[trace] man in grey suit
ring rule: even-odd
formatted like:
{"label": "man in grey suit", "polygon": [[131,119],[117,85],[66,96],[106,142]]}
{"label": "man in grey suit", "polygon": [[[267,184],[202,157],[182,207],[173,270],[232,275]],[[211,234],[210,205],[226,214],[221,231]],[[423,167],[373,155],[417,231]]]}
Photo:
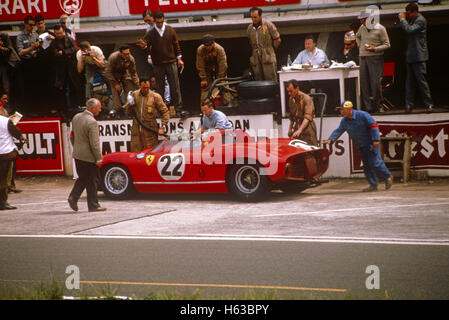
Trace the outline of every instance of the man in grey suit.
{"label": "man in grey suit", "polygon": [[385,27],[378,22],[373,12],[365,10],[358,17],[361,23],[361,25],[356,35],[356,41],[359,48],[360,66],[360,84],[361,88],[362,104],[367,112],[375,112],[383,110],[381,105],[383,100],[381,83],[382,83],[384,64],[384,52],[390,48],[390,41]]}
{"label": "man in grey suit", "polygon": [[74,211],[78,211],[77,202],[85,188],[87,192],[88,212],[106,211],[106,208],[101,207],[98,202],[97,193],[99,178],[99,167],[102,161],[102,154],[100,148],[99,133],[98,124],[94,117],[98,115],[101,111],[101,103],[98,99],[92,98],[87,101],[86,110],[74,116],[72,122],[72,128],[71,141],[73,145],[73,155],[77,172],[79,177],[76,181],[68,199],[69,205]]}
{"label": "man in grey suit", "polygon": [[418,5],[415,3],[409,3],[406,7],[406,12],[399,13],[400,24],[407,36],[406,69],[406,95],[405,93],[406,112],[410,113],[414,103],[414,92],[415,88],[414,79],[417,82],[423,101],[428,112],[432,112],[433,104],[429,86],[426,79],[426,62],[428,59],[428,53],[426,37],[427,24],[426,20],[419,12]]}

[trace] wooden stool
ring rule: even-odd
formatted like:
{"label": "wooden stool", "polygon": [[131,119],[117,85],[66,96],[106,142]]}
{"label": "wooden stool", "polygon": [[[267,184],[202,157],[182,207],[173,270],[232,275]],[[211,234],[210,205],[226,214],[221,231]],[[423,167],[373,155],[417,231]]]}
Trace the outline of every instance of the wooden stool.
{"label": "wooden stool", "polygon": [[[398,163],[402,164],[403,174],[403,179],[404,183],[407,183],[409,176],[411,160],[411,137],[405,136],[400,136],[396,137],[381,137],[380,146],[380,153],[382,160],[386,163]],[[404,142],[404,151],[403,155],[402,160],[385,160],[385,155],[383,151],[383,141],[394,142]]]}

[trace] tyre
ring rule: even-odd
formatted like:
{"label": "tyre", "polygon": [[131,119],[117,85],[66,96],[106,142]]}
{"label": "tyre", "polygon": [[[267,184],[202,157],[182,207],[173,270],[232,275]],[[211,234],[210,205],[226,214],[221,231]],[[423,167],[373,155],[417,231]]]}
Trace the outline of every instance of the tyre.
{"label": "tyre", "polygon": [[259,173],[259,165],[242,164],[244,165],[233,165],[229,168],[226,179],[228,188],[229,191],[235,195],[241,200],[250,201],[257,201],[263,199],[269,191],[269,180],[267,176]]}
{"label": "tyre", "polygon": [[254,99],[271,98],[279,94],[279,84],[274,81],[246,81],[248,82],[243,82],[238,85],[237,88],[239,99]]}
{"label": "tyre", "polygon": [[280,104],[280,100],[277,96],[274,98],[270,98],[254,99],[248,100],[250,99],[244,99],[239,101],[239,114],[264,114],[272,112],[280,112],[281,108]]}
{"label": "tyre", "polygon": [[134,188],[131,175],[126,167],[120,164],[110,164],[102,168],[101,173],[101,183],[102,189],[107,197],[113,199],[123,199],[134,191]]}

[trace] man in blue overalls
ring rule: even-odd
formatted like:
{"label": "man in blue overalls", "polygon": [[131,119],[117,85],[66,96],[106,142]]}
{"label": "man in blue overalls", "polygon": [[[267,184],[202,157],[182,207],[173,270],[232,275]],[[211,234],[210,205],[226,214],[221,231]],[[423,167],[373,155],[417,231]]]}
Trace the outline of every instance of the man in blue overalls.
{"label": "man in blue overalls", "polygon": [[329,144],[334,142],[346,131],[349,135],[358,151],[363,163],[365,177],[371,186],[362,190],[365,192],[377,191],[378,181],[384,181],[386,190],[390,189],[392,185],[393,179],[392,175],[385,165],[380,156],[379,149],[380,136],[377,124],[370,114],[364,111],[354,110],[353,105],[351,101],[344,101],[338,109],[343,117],[338,128],[333,131],[328,140],[323,141],[323,144]]}

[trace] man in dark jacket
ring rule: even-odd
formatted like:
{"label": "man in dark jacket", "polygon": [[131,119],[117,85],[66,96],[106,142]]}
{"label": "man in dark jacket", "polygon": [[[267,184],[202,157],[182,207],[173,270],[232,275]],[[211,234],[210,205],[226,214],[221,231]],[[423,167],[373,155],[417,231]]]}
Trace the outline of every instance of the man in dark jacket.
{"label": "man in dark jacket", "polygon": [[165,83],[165,77],[167,77],[170,89],[171,104],[175,107],[176,111],[181,115],[183,107],[182,99],[178,74],[178,68],[183,68],[184,64],[182,57],[182,53],[175,30],[164,22],[164,15],[161,11],[152,14],[155,19],[155,27],[148,31],[143,40],[136,44],[143,49],[148,50],[152,60],[154,73],[157,85],[157,92],[164,97]]}
{"label": "man in dark jacket", "polygon": [[407,37],[407,51],[406,56],[407,68],[405,104],[406,102],[406,112],[409,113],[413,107],[414,103],[414,79],[417,83],[423,100],[428,113],[432,111],[433,105],[429,86],[426,79],[426,62],[428,59],[428,52],[426,38],[427,23],[425,18],[418,12],[418,5],[415,3],[411,3],[406,6],[406,12],[397,14],[400,20],[400,24]]}
{"label": "man in dark jacket", "polygon": [[344,38],[343,45],[344,45],[343,49],[339,50],[338,53],[333,56],[330,57],[330,59],[335,61],[339,63],[346,63],[350,61],[354,61],[358,66],[359,64],[359,51],[356,42],[355,32],[352,30],[350,30],[345,33]]}
{"label": "man in dark jacket", "polygon": [[4,35],[0,33],[0,89],[4,89],[2,90],[8,92],[10,91],[10,87],[9,72],[8,73],[9,66],[9,62],[12,50],[12,49],[7,46],[4,41]]}
{"label": "man in dark jacket", "polygon": [[70,92],[70,107],[75,107],[80,105],[80,84],[79,75],[77,69],[77,59],[76,61],[77,46],[74,40],[66,35],[62,26],[57,24],[54,28],[55,38],[50,45],[49,50],[54,62],[53,64],[54,68],[54,85],[59,91],[59,99],[56,107],[60,109],[65,105],[65,91],[68,85],[69,86]]}

